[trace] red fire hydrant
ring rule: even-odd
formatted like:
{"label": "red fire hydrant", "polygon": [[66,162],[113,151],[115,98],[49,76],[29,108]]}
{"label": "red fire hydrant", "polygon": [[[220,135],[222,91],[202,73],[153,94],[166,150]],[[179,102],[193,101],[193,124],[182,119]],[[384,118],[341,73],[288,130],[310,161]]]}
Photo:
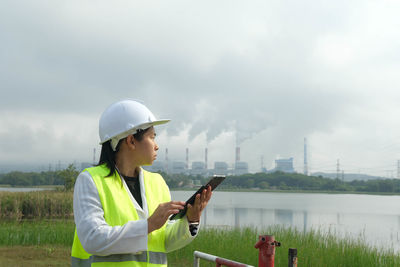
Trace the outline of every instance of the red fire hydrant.
{"label": "red fire hydrant", "polygon": [[259,262],[258,267],[274,267],[274,265],[275,247],[279,247],[281,245],[280,242],[276,241],[272,235],[260,235],[259,237],[259,241],[255,244],[255,248],[259,249]]}

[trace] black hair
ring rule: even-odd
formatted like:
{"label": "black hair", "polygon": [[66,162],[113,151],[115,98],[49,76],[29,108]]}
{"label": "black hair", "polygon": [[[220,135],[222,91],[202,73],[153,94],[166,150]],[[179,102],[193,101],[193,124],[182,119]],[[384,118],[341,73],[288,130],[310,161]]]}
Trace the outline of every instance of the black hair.
{"label": "black hair", "polygon": [[[115,152],[114,150],[113,152],[111,145],[111,140],[108,141],[102,144],[101,152],[99,162],[96,166],[99,166],[103,164],[107,164],[106,165],[110,171],[106,177],[113,176],[116,171],[115,163],[116,155],[119,150],[121,142],[122,141],[126,139],[126,137],[122,139],[118,142]],[[144,135],[150,128],[148,128],[143,130],[141,129],[137,130],[137,132],[132,136],[136,139],[134,140],[140,141],[142,140]]]}

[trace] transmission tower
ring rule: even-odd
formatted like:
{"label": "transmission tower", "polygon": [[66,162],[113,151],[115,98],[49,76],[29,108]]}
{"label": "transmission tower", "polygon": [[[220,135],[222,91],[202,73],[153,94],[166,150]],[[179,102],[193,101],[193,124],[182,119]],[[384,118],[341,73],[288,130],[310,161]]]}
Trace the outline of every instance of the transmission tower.
{"label": "transmission tower", "polygon": [[340,167],[339,159],[337,159],[337,170],[336,168],[337,173],[336,178],[339,179]]}
{"label": "transmission tower", "polygon": [[308,139],[304,138],[304,175],[308,176],[308,169],[307,154],[307,140]]}

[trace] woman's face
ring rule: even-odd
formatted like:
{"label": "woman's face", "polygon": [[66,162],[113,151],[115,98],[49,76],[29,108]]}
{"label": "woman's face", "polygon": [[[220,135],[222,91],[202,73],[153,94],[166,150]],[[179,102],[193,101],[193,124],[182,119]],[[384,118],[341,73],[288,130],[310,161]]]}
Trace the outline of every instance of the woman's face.
{"label": "woman's face", "polygon": [[151,165],[156,158],[157,156],[157,151],[159,148],[156,142],[155,141],[156,134],[153,126],[150,129],[145,132],[141,141],[134,139],[136,151],[137,151],[138,158],[138,162],[140,166],[145,165]]}

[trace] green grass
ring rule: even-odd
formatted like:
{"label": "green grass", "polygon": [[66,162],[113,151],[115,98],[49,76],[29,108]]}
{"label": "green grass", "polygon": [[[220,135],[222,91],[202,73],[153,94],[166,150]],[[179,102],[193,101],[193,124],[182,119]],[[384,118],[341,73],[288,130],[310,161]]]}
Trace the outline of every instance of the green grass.
{"label": "green grass", "polygon": [[75,226],[73,220],[63,220],[47,221],[41,220],[43,221],[34,221],[12,222],[11,221],[5,222],[0,222],[0,246],[18,246],[41,245],[51,245],[72,246],[74,232]]}
{"label": "green grass", "polygon": [[[255,266],[258,266],[258,250],[254,248],[260,234],[274,235],[276,240],[281,241],[281,247],[276,247],[275,266],[288,266],[288,248],[297,248],[299,266],[316,266],[320,267],[329,266],[335,267],[340,266],[345,267],[364,266],[400,266],[400,255],[390,250],[381,250],[367,246],[361,237],[357,240],[337,238],[333,233],[325,233],[318,231],[311,231],[306,233],[293,229],[286,229],[278,226],[259,230],[251,228],[237,229],[225,229],[207,228],[201,229],[198,237],[190,244],[184,248],[168,254],[169,266],[191,266],[193,262],[193,252],[196,250]],[[59,250],[63,262],[67,261],[66,253],[70,250],[73,241],[74,225],[73,220],[59,220],[55,221],[41,220],[42,221],[0,222],[0,247],[4,249],[10,247],[26,247],[32,261],[46,252],[56,256]],[[215,263],[211,263],[201,260],[201,267],[215,266]],[[7,259],[7,255],[2,255],[1,259]],[[18,262],[17,256],[13,262]]]}
{"label": "green grass", "polygon": [[[299,266],[330,266],[334,267],[341,266],[347,266],[351,267],[358,266],[400,266],[400,256],[392,251],[383,251],[366,246],[363,240],[340,239],[329,233],[324,233],[317,231],[312,231],[305,233],[292,229],[286,229],[279,227],[271,227],[260,231],[251,228],[241,229],[224,230],[216,229],[207,229],[201,232],[198,237],[188,246],[178,251],[170,253],[168,257],[171,266],[184,266],[179,264],[185,258],[187,263],[193,262],[193,251],[196,250],[255,266],[258,266],[258,250],[254,248],[260,234],[266,234],[274,235],[276,240],[281,241],[281,247],[276,247],[275,262],[275,266],[288,266],[288,252],[289,248],[297,248]],[[201,266],[216,266],[214,264],[201,260]]]}

